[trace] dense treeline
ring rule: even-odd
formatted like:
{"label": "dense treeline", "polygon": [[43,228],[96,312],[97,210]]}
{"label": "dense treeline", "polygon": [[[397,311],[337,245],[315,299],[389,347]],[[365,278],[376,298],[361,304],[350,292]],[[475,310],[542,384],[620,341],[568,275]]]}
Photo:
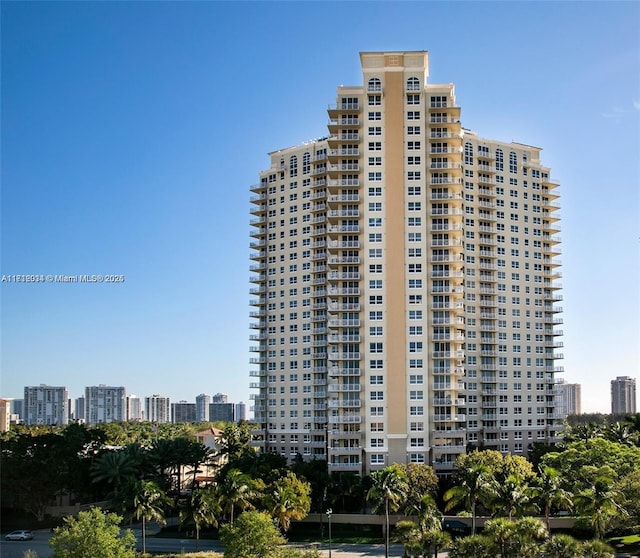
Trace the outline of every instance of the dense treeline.
{"label": "dense treeline", "polygon": [[[583,423],[568,429],[563,443],[556,446],[532,445],[529,459],[479,448],[459,457],[454,478],[438,480],[431,467],[417,464],[393,465],[364,478],[351,474],[328,474],[325,461],[304,462],[299,458],[289,465],[281,455],[256,453],[250,446],[250,424],[219,424],[223,433],[214,450],[199,443],[194,435],[212,424],[183,425],[140,423],[112,423],[91,427],[75,424],[64,427],[19,427],[1,436],[1,491],[3,508],[24,509],[41,521],[49,506],[69,496],[73,504],[106,501],[110,509],[125,518],[145,522],[152,520],[162,521],[169,515],[179,517],[182,527],[193,530],[198,538],[201,528],[231,526],[245,510],[266,513],[285,534],[293,520],[305,517],[310,511],[323,512],[330,508],[336,513],[362,512],[370,508],[388,518],[393,512],[413,517],[412,521],[397,524],[394,536],[404,543],[408,556],[425,556],[448,545],[452,556],[539,556],[545,547],[548,556],[553,556],[554,548],[563,548],[557,556],[601,556],[598,541],[586,546],[556,536],[549,538],[549,518],[558,511],[578,517],[583,532],[600,542],[606,535],[640,530],[640,414],[621,420]],[[472,536],[451,541],[442,530],[442,513],[465,513],[472,517]],[[476,516],[492,516],[482,535],[476,534]],[[387,548],[392,529],[386,528]]]}

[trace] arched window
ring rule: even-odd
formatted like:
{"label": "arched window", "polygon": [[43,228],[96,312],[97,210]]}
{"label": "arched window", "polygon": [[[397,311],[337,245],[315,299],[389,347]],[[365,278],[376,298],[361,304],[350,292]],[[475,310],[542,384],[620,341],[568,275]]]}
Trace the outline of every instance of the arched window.
{"label": "arched window", "polygon": [[409,77],[411,78],[408,78],[406,86],[408,91],[419,91],[420,89],[420,81],[418,78],[414,77]]}
{"label": "arched window", "polygon": [[382,87],[381,82],[379,78],[370,78],[368,82],[368,91],[378,92],[382,91]]}

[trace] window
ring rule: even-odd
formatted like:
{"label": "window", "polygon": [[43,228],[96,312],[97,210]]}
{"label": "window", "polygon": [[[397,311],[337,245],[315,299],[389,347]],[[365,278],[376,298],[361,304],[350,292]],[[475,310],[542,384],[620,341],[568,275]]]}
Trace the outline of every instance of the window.
{"label": "window", "polygon": [[367,91],[372,92],[381,92],[382,90],[381,80],[378,78],[371,78],[368,82]]}
{"label": "window", "polygon": [[420,80],[416,77],[411,77],[406,80],[408,81],[407,82],[406,87],[407,91],[419,91],[420,89]]}

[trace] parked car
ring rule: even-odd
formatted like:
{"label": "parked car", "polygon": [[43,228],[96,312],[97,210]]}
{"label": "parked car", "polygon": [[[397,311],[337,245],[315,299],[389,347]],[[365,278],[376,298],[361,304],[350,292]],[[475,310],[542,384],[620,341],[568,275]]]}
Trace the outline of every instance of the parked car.
{"label": "parked car", "polygon": [[32,532],[28,530],[16,530],[6,535],[5,538],[7,540],[15,540],[19,541],[32,540],[33,536]]}

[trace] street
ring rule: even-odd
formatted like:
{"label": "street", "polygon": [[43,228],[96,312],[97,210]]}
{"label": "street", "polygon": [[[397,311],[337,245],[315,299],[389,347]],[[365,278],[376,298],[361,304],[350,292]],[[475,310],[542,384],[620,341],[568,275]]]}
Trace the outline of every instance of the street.
{"label": "street", "polygon": [[[5,558],[23,558],[25,551],[31,549],[37,553],[38,558],[50,558],[54,554],[48,543],[51,535],[51,531],[45,530],[33,531],[34,540],[24,542],[0,540],[0,557]],[[363,544],[334,544],[331,549],[331,558],[384,558],[384,544],[369,545]],[[195,539],[163,538],[158,538],[148,535],[146,543],[147,551],[179,554],[189,552],[195,552]],[[199,551],[214,551],[222,554],[223,548],[219,540],[199,540]],[[329,547],[327,543],[320,544],[316,543],[303,544],[298,543],[293,545],[302,548],[318,547],[323,557],[328,558],[329,554]],[[403,557],[402,546],[398,544],[391,544],[389,556],[393,558]],[[140,529],[133,529],[138,541],[138,550],[142,549]],[[446,558],[446,554],[441,554],[439,558]]]}

